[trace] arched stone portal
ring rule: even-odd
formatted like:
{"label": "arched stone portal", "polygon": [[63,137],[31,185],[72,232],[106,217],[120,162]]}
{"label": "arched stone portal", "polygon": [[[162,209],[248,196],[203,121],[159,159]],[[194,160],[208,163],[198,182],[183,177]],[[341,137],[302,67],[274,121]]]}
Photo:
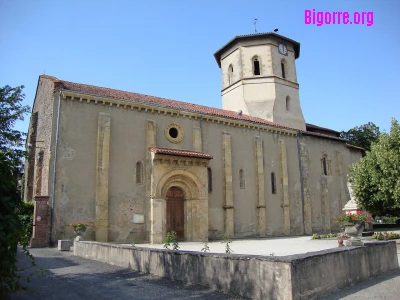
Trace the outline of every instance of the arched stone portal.
{"label": "arched stone portal", "polygon": [[[183,225],[182,240],[189,241],[208,241],[208,191],[207,170],[208,162],[212,157],[202,153],[190,152],[191,155],[202,155],[202,157],[197,156],[193,157],[183,156],[186,150],[173,150],[179,155],[167,155],[156,152],[157,149],[165,150],[163,148],[150,148],[152,154],[151,198],[150,229],[150,243],[161,243],[169,230],[169,209],[173,209],[168,206],[167,202],[171,195],[179,195],[183,205]],[[151,149],[155,149],[155,154]]]}
{"label": "arched stone portal", "polygon": [[167,232],[172,232],[172,231],[176,232],[178,240],[184,240],[184,199],[182,190],[177,187],[173,186],[168,190],[166,198],[166,228]]}

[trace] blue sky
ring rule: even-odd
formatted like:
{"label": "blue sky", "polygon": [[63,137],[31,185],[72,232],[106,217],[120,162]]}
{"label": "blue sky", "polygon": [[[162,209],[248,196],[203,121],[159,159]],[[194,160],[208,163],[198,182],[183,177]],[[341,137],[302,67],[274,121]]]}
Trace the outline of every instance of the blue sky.
{"label": "blue sky", "polygon": [[[300,100],[306,122],[341,131],[373,121],[382,130],[389,131],[392,116],[400,120],[399,74],[400,60],[400,1],[394,0],[329,1],[225,0],[59,0],[0,0],[0,86],[8,85],[12,86],[25,85],[26,103],[32,107],[39,75],[44,73],[64,80],[118,89],[221,108],[221,72],[213,56],[214,52],[235,36],[254,33],[253,19],[258,18],[257,32],[268,32],[277,27],[280,34],[300,42],[301,52],[297,62],[297,74],[300,87]],[[318,26],[305,24],[304,13],[308,9],[325,12],[374,12],[374,22],[372,26],[335,24]],[[17,129],[27,132],[28,118],[23,122],[18,122]]]}

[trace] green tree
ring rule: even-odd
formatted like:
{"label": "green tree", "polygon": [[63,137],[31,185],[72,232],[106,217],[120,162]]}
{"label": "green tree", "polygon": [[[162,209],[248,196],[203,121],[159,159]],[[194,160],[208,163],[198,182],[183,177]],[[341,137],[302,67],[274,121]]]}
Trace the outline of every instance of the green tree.
{"label": "green tree", "polygon": [[346,132],[344,131],[341,132],[340,137],[349,140],[351,144],[363,148],[367,151],[371,151],[371,143],[376,142],[381,133],[378,126],[371,122],[360,126],[358,126],[353,128]]}
{"label": "green tree", "polygon": [[398,120],[392,119],[390,134],[382,133],[379,137],[377,142],[372,144],[371,149],[360,161],[350,166],[350,178],[352,182],[355,195],[360,205],[372,214],[381,215],[396,216],[400,215],[400,128]]}
{"label": "green tree", "polygon": [[30,108],[21,104],[25,96],[22,92],[23,86],[12,88],[8,85],[0,89],[0,191],[0,299],[8,299],[10,292],[19,288],[16,261],[17,246],[19,241],[23,246],[23,250],[31,257],[26,248],[28,244],[28,239],[27,234],[19,217],[23,212],[24,208],[18,187],[18,181],[20,177],[22,168],[22,159],[24,156],[24,151],[20,148],[23,144],[24,134],[14,129],[15,121],[22,120],[25,113],[29,112]]}
{"label": "green tree", "polygon": [[13,88],[7,85],[0,89],[0,149],[9,159],[13,160],[14,167],[21,172],[22,163],[22,159],[25,153],[22,149],[26,134],[14,129],[15,123],[19,120],[24,120],[24,115],[30,112],[30,107],[22,105],[25,95],[22,91],[24,87],[23,85]]}

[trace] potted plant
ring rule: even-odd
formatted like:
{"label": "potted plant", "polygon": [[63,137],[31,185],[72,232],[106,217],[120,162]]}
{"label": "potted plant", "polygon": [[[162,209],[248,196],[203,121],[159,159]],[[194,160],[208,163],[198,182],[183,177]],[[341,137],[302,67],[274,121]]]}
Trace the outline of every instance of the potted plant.
{"label": "potted plant", "polygon": [[85,232],[88,227],[92,226],[92,224],[88,222],[84,221],[78,221],[70,224],[70,227],[73,229],[76,236],[80,236]]}
{"label": "potted plant", "polygon": [[364,230],[366,222],[369,225],[372,221],[372,217],[370,214],[361,212],[362,211],[357,211],[355,214],[348,212],[344,214],[341,214],[333,219],[336,222],[340,222],[344,227],[344,232],[352,236],[356,236],[361,235],[361,234]]}

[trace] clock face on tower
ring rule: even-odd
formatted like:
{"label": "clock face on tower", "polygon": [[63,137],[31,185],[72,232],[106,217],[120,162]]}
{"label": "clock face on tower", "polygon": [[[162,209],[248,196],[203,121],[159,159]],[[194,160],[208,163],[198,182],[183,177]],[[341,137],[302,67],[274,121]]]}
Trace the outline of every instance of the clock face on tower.
{"label": "clock face on tower", "polygon": [[284,44],[280,44],[278,45],[279,49],[279,53],[284,54],[282,55],[287,55],[288,51],[287,48]]}

